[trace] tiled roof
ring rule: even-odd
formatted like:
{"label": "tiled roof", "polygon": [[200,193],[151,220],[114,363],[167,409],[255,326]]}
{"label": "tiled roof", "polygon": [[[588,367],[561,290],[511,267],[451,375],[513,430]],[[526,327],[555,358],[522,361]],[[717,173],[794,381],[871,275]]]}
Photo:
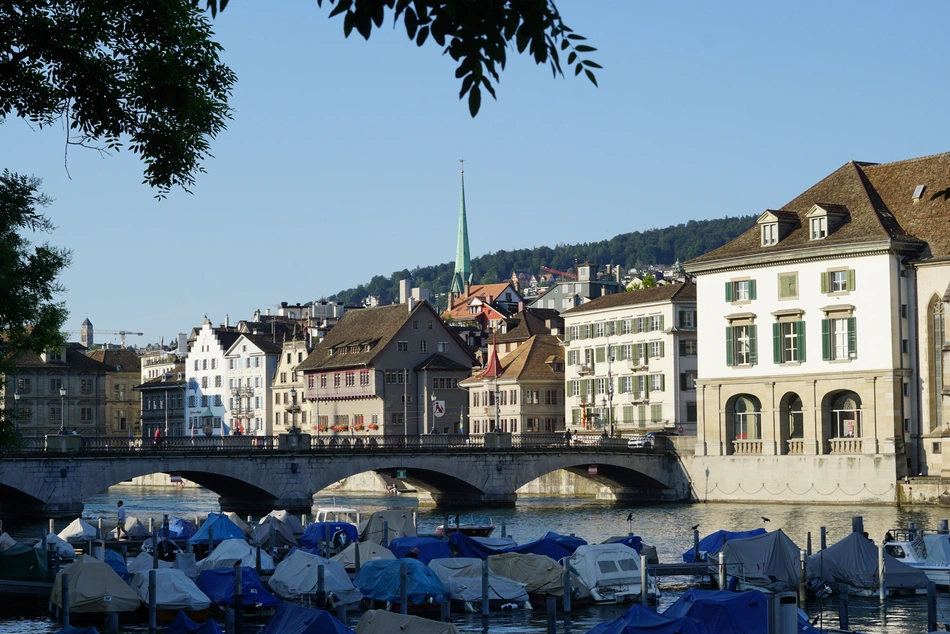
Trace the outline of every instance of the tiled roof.
{"label": "tiled roof", "polygon": [[497,341],[504,342],[524,341],[536,334],[551,334],[549,329],[546,325],[546,321],[550,320],[552,327],[563,328],[563,319],[558,312],[552,309],[525,308],[522,312],[515,314],[509,324],[507,332],[497,335]]}
{"label": "tiled roof", "polygon": [[[552,364],[548,363],[551,359],[564,363],[564,351],[559,337],[552,335],[535,335],[499,361],[504,371],[500,378],[507,380],[547,380],[564,382],[564,371],[555,372]],[[465,380],[459,383],[465,385],[482,384],[484,380],[480,373]]]}
{"label": "tiled roof", "polygon": [[87,353],[88,357],[112,367],[110,371],[115,371],[116,366],[121,366],[123,372],[141,370],[141,358],[134,351],[127,349],[99,349]]}
{"label": "tiled roof", "polygon": [[457,306],[461,303],[466,303],[473,297],[482,297],[486,299],[491,296],[493,301],[498,300],[498,295],[503,292],[507,288],[513,285],[509,282],[501,282],[501,283],[474,285],[470,285],[468,294],[459,298],[454,305]]}
{"label": "tiled roof", "polygon": [[419,371],[471,371],[471,366],[466,366],[451,359],[440,353],[436,353],[415,367],[414,370]]}
{"label": "tiled roof", "polygon": [[[782,207],[783,211],[795,213],[799,224],[775,246],[762,247],[759,229],[755,226],[726,245],[689,261],[688,266],[726,259],[774,253],[785,253],[808,248],[823,248],[886,240],[919,243],[921,248],[917,256],[921,260],[950,258],[950,201],[943,198],[932,199],[933,193],[950,187],[950,153],[882,164],[850,161]],[[822,240],[810,240],[808,223],[805,215],[816,203],[832,212],[846,208],[848,215],[844,223]],[[912,195],[918,185],[926,185],[922,198],[915,202]]]}
{"label": "tiled roof", "polygon": [[54,362],[45,363],[40,356],[32,352],[26,352],[15,362],[18,368],[42,367],[49,368],[64,367],[69,369],[99,372],[114,372],[115,368],[89,357],[85,354],[86,348],[79,343],[71,342],[66,344],[65,363]]}
{"label": "tiled roof", "polygon": [[[146,389],[159,389],[161,386],[178,387],[188,382],[184,377],[185,369],[185,364],[177,364],[172,368],[161,375],[148,380],[141,384],[132,388],[137,390]],[[177,378],[180,372],[184,378],[180,379]]]}
{"label": "tiled roof", "polygon": [[561,315],[570,315],[597,310],[674,300],[683,301],[696,301],[696,288],[694,284],[688,283],[667,284],[655,287],[618,293],[597,298],[566,311]]}
{"label": "tiled roof", "polygon": [[266,355],[279,355],[282,350],[281,338],[278,335],[276,343],[273,335],[267,334],[256,334],[241,333],[245,338],[253,343]]}

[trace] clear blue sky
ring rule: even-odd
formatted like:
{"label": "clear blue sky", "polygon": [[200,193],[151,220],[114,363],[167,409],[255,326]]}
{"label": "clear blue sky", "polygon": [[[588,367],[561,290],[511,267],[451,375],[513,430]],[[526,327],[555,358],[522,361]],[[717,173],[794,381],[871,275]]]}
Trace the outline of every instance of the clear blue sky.
{"label": "clear blue sky", "polygon": [[597,47],[599,89],[572,75],[562,80],[512,51],[494,102],[487,96],[475,121],[459,97],[453,62],[432,42],[419,49],[407,39],[403,25],[385,27],[367,42],[355,34],[344,40],[341,21],[309,0],[273,4],[236,0],[213,22],[227,62],[240,78],[233,98],[234,120],[216,142],[192,195],[177,192],[161,203],[142,182],[142,164],[128,152],[104,158],[89,150],[70,149],[68,178],[63,166],[63,132],[57,128],[40,132],[13,118],[0,128],[0,166],[43,177],[45,190],[57,200],[47,211],[58,227],[50,241],[74,249],[74,264],[63,277],[72,330],[88,315],[97,328],[145,331],[138,344],[170,339],[209,318],[215,323],[247,317],[283,301],[306,302],[404,268],[453,260],[458,210],[459,158],[465,158],[471,253],[606,239],[620,233],[707,218],[756,213],[778,207],[850,159],[884,162],[949,150],[950,3],[940,2],[675,3],[562,1],[558,5],[568,24]]}

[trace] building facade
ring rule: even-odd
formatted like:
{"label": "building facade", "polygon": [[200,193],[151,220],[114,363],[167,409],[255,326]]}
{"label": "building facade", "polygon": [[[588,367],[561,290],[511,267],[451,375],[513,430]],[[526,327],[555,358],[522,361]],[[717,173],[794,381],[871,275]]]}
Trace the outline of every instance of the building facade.
{"label": "building facade", "polygon": [[303,372],[298,371],[297,367],[309,356],[311,350],[307,345],[305,338],[284,341],[272,385],[273,397],[273,433],[287,433],[295,429],[313,431],[313,420],[307,417],[313,415],[309,408],[302,407],[305,401],[305,385]]}
{"label": "building facade", "polygon": [[657,430],[674,430],[682,434],[694,434],[696,429],[697,317],[697,298],[695,284],[688,283],[668,285],[600,297],[562,313],[565,331],[567,396],[565,406],[569,425],[576,428],[603,429],[609,433]]}
{"label": "building facade", "polygon": [[624,288],[618,279],[619,269],[608,266],[603,279],[598,279],[596,265],[586,263],[577,266],[577,279],[568,279],[562,278],[545,292],[534,299],[528,304],[531,308],[550,309],[563,312],[596,298],[621,292]]}
{"label": "building facade", "polygon": [[127,437],[141,435],[141,394],[133,389],[140,382],[141,370],[141,359],[133,350],[108,348],[89,351],[87,356],[102,363],[108,368],[106,376],[106,410],[101,432],[106,436]]}
{"label": "building facade", "polygon": [[234,433],[245,435],[265,436],[272,435],[274,430],[270,423],[274,409],[271,402],[272,384],[281,350],[281,346],[266,335],[242,334],[238,337],[225,353],[225,381],[227,386],[225,434]]}
{"label": "building facade", "polygon": [[189,339],[189,348],[186,366],[187,392],[187,420],[186,435],[196,435],[201,434],[211,436],[225,435],[225,425],[228,418],[227,406],[231,395],[228,386],[227,366],[225,354],[241,334],[226,324],[219,328],[212,327],[210,320],[206,318],[201,328],[195,329]]}
{"label": "building facade", "polygon": [[[162,435],[176,437],[186,435],[186,408],[188,386],[184,364],[175,365],[168,371],[132,388],[141,396],[141,433],[143,438],[154,438],[156,430],[161,430]],[[192,430],[188,428],[187,433],[191,434]]]}

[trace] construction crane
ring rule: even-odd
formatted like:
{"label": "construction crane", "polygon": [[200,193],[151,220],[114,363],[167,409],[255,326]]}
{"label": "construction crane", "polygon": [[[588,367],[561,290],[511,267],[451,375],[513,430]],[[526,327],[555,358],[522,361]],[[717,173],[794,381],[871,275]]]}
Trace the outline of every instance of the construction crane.
{"label": "construction crane", "polygon": [[576,279],[577,275],[573,273],[566,272],[558,270],[544,266],[541,266],[540,269],[546,272],[555,274],[569,279]]}
{"label": "construction crane", "polygon": [[[106,330],[94,329],[88,332],[92,334],[115,335],[120,335],[120,345],[122,349],[126,349],[126,336],[144,336],[144,333],[140,332],[134,332],[126,330]],[[69,331],[63,331],[67,334],[82,334],[83,330],[71,330]]]}

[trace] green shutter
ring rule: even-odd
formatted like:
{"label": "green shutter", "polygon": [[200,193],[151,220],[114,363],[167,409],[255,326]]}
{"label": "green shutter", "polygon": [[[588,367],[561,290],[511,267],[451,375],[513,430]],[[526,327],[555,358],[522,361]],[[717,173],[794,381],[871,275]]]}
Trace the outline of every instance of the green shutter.
{"label": "green shutter", "polygon": [[857,359],[856,327],[856,317],[849,317],[847,321],[848,325],[848,351],[850,359]]}
{"label": "green shutter", "polygon": [[749,282],[749,296],[750,300],[756,300],[756,280],[752,278]]}
{"label": "green shutter", "polygon": [[822,357],[824,361],[830,360],[831,352],[831,344],[830,319],[822,319]]}
{"label": "green shutter", "polygon": [[596,347],[595,350],[595,362],[599,362],[601,363],[605,361],[605,347]]}
{"label": "green shutter", "polygon": [[727,366],[735,366],[734,357],[734,330],[732,326],[726,326],[726,362]]}
{"label": "green shutter", "polygon": [[579,385],[580,383],[580,396],[584,398],[587,394],[587,381],[585,380],[580,380]]}
{"label": "green shutter", "polygon": [[659,322],[659,330],[663,331],[664,329],[665,331],[665,317],[664,315],[660,315]]}
{"label": "green shutter", "polygon": [[847,291],[855,291],[855,270],[849,269],[847,272]]}
{"label": "green shutter", "polygon": [[805,321],[796,321],[797,343],[798,362],[806,362]]}
{"label": "green shutter", "polygon": [[662,342],[659,342],[659,357],[662,358],[665,356],[665,342],[660,341]]}
{"label": "green shutter", "polygon": [[773,333],[773,360],[775,364],[782,364],[782,350],[781,323],[773,323],[772,327]]}
{"label": "green shutter", "polygon": [[757,325],[749,325],[750,364],[754,365],[758,363],[757,355]]}
{"label": "green shutter", "polygon": [[665,375],[660,373],[659,378],[659,391],[665,391]]}
{"label": "green shutter", "polygon": [[820,274],[821,278],[821,293],[828,293],[829,285],[829,276],[828,272],[823,272]]}
{"label": "green shutter", "polygon": [[733,283],[727,281],[725,284],[725,298],[727,302],[733,302]]}

